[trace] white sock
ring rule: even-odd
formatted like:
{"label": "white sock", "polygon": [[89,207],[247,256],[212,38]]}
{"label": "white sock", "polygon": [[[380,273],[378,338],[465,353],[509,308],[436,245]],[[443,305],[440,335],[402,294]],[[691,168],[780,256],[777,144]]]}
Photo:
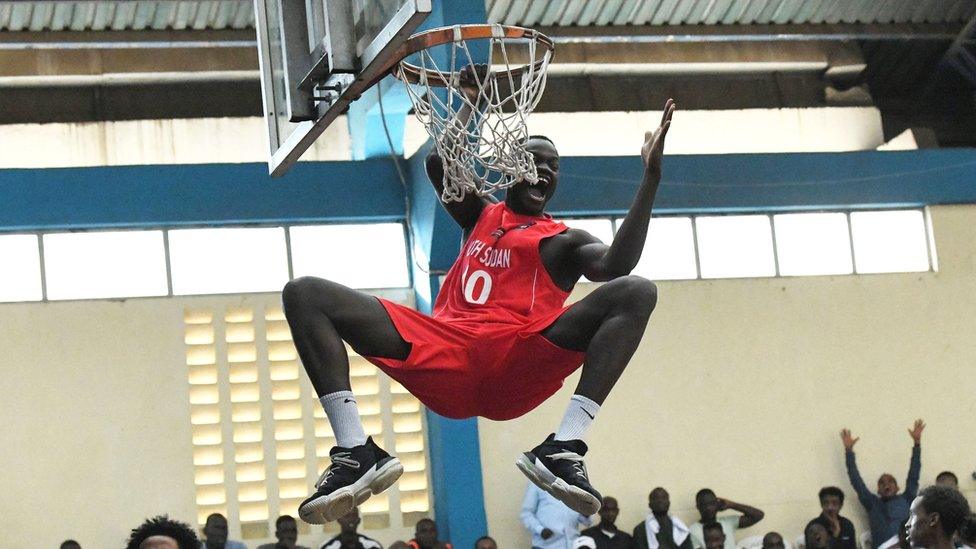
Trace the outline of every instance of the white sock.
{"label": "white sock", "polygon": [[593,401],[581,395],[574,394],[571,399],[562,420],[555,434],[555,440],[567,441],[572,440],[582,440],[586,432],[600,409],[600,405]]}
{"label": "white sock", "polygon": [[367,437],[364,431],[358,410],[358,406],[354,394],[350,391],[340,391],[320,397],[320,401],[328,418],[336,439],[337,446],[348,448],[365,444]]}

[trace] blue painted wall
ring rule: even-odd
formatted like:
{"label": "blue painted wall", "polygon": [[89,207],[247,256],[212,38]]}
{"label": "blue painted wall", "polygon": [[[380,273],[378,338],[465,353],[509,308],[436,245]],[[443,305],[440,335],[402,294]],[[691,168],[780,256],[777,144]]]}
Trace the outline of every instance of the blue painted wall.
{"label": "blue painted wall", "polygon": [[[890,152],[705,155],[666,156],[664,163],[662,183],[655,206],[655,213],[761,211],[825,208],[867,208],[976,202],[976,149],[941,149]],[[556,215],[625,213],[636,192],[643,168],[640,158],[635,157],[567,157],[562,160],[559,188],[548,208]]]}
{"label": "blue painted wall", "polygon": [[242,164],[176,165],[46,169],[41,170],[15,169],[0,170],[0,231],[23,230],[51,230],[118,227],[149,227],[191,225],[236,225],[252,223],[402,220],[404,216],[404,190],[391,161],[379,159],[361,162],[301,162],[282,179],[270,179],[265,165],[256,163]]}
{"label": "blue painted wall", "polygon": [[[0,170],[0,231],[292,222],[324,222],[405,219],[403,186],[389,157],[356,162],[301,162],[283,179],[270,179],[262,163]],[[963,203],[976,203],[976,149],[944,149],[892,152],[667,156],[655,212],[762,211],[820,208],[848,208]],[[549,207],[555,215],[622,214],[628,209],[642,172],[641,161],[635,157],[564,157],[559,188]],[[439,209],[422,169],[424,149],[407,166],[417,230],[426,244],[419,244],[437,269],[447,269],[456,255],[460,232]]]}

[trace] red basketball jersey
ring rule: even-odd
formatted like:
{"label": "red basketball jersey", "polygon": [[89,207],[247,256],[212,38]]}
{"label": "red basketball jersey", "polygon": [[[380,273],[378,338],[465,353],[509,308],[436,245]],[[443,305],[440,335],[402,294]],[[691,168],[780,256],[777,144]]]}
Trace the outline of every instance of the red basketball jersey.
{"label": "red basketball jersey", "polygon": [[527,324],[561,309],[569,293],[561,289],[552,281],[541,260],[539,246],[541,240],[565,231],[567,227],[547,214],[541,217],[517,214],[502,202],[485,207],[456,261],[448,273],[436,300],[433,316],[438,319],[470,323],[484,323]]}

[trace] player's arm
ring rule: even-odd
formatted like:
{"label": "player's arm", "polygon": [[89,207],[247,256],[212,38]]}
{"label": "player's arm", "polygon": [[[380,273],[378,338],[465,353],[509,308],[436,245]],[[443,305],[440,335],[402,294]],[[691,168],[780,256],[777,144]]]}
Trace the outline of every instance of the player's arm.
{"label": "player's arm", "polygon": [[[469,65],[461,71],[460,80],[461,90],[468,99],[449,122],[440,140],[441,147],[449,149],[461,147],[466,134],[465,129],[470,122],[473,112],[473,106],[477,105],[480,94],[475,79],[486,70],[487,66],[473,67]],[[473,228],[485,206],[495,201],[489,197],[481,197],[469,192],[459,201],[442,202],[445,209],[463,229]],[[444,164],[435,147],[427,157],[425,165],[426,171],[438,197],[442,197],[445,184]]]}
{"label": "player's arm", "polygon": [[[472,193],[467,193],[461,201],[440,202],[448,213],[464,230],[473,228],[485,206],[494,202],[493,197],[480,197]],[[425,166],[428,177],[438,197],[442,196],[444,185],[444,171],[442,158],[437,154],[436,149],[427,155]]]}
{"label": "player's arm", "polygon": [[642,148],[642,156],[645,167],[639,190],[611,245],[607,247],[591,236],[597,242],[581,240],[574,254],[575,260],[581,272],[593,281],[605,281],[629,274],[638,263],[645,243],[651,211],[661,178],[661,166],[665,139],[675,108],[674,100],[669,99],[666,104],[660,125],[655,132],[645,134],[645,142]]}

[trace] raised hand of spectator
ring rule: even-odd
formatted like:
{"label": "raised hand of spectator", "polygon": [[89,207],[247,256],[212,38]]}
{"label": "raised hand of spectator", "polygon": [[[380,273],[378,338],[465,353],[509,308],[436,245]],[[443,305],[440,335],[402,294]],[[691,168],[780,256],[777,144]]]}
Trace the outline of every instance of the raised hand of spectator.
{"label": "raised hand of spectator", "polygon": [[920,440],[926,425],[922,419],[917,419],[914,424],[913,428],[909,429],[908,432],[912,438],[915,444],[920,444]]}
{"label": "raised hand of spectator", "polygon": [[730,501],[724,498],[716,498],[718,506],[717,509],[719,512],[724,511],[730,508]]}
{"label": "raised hand of spectator", "polygon": [[841,432],[841,437],[846,451],[852,451],[855,444],[859,441],[859,437],[855,438],[852,435],[850,429],[844,428]]}
{"label": "raised hand of spectator", "polygon": [[830,525],[830,533],[833,538],[837,538],[841,532],[841,524],[837,514],[834,513],[824,514]]}

